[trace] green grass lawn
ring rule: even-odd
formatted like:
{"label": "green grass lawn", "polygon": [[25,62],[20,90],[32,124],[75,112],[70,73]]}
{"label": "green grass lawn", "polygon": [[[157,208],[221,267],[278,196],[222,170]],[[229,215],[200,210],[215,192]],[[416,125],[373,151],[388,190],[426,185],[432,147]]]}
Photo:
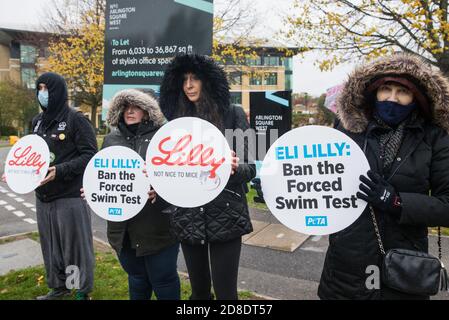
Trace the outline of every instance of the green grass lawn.
{"label": "green grass lawn", "polygon": [[[445,236],[449,236],[449,228],[441,227],[441,235]],[[436,227],[431,227],[433,228],[429,228],[429,234],[438,235],[438,228]]]}
{"label": "green grass lawn", "polygon": [[250,187],[250,183],[248,183],[248,186],[249,192],[246,194],[247,200],[249,207],[252,207],[257,209],[266,210],[268,211],[269,210],[265,203],[257,203],[253,200],[256,195],[257,197],[257,193],[255,189],[251,189]]}
{"label": "green grass lawn", "polygon": [[98,148],[99,150],[102,146],[103,142],[105,136],[103,135],[98,135],[96,136]]}
{"label": "green grass lawn", "polygon": [[[115,254],[111,249],[97,249],[96,258],[94,289],[90,295],[93,300],[128,300],[128,286],[127,275],[122,268]],[[45,272],[43,266],[38,266],[17,271],[13,271],[4,276],[0,276],[0,300],[33,300],[37,296],[46,294],[49,290],[45,282]],[[189,281],[184,275],[180,275],[181,281],[181,300],[188,300],[191,293],[191,289]],[[259,299],[249,291],[240,291],[239,298],[245,300]],[[28,235],[31,239],[36,239],[37,233]],[[74,299],[74,292],[72,296],[64,298],[68,300]],[[12,240],[19,240],[17,238]],[[9,241],[2,241],[4,243]]]}

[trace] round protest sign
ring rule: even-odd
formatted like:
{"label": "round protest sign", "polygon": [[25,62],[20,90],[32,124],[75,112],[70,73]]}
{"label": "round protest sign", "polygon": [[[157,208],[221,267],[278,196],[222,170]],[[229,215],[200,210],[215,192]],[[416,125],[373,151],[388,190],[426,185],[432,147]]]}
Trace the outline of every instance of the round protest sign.
{"label": "round protest sign", "polygon": [[351,225],[361,214],[366,206],[366,202],[357,198],[356,194],[359,189],[359,175],[366,174],[369,169],[369,164],[363,152],[353,140],[338,130],[321,126],[304,126],[290,131],[279,138],[270,148],[263,162],[260,173],[261,177],[262,190],[268,207],[278,220],[286,226],[301,233],[313,235],[324,235],[337,232]]}
{"label": "round protest sign", "polygon": [[20,194],[25,194],[30,192],[37,188],[45,177],[49,168],[50,156],[49,148],[45,141],[37,135],[27,135],[16,142],[7,155],[4,174],[5,173],[7,183],[11,190]]}
{"label": "round protest sign", "polygon": [[223,190],[229,179],[231,171],[231,151],[223,134],[212,124],[202,119],[190,117],[183,117],[171,121],[158,130],[152,139],[147,150],[146,160],[147,170],[152,185],[158,195],[171,204],[181,207],[195,207],[203,205],[215,199]]}
{"label": "round protest sign", "polygon": [[148,193],[150,185],[148,180],[143,173],[144,163],[143,159],[136,152],[129,148],[121,146],[112,146],[99,151],[89,162],[83,176],[83,186],[86,200],[93,211],[102,218],[111,221],[124,221],[133,217],[141,211],[148,199]]}

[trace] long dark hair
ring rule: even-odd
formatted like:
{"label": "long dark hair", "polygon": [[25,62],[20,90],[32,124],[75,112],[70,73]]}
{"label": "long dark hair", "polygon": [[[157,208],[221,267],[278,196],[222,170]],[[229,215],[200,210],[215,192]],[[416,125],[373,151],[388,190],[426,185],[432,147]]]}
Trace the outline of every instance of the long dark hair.
{"label": "long dark hair", "polygon": [[210,122],[216,126],[220,131],[224,131],[223,115],[219,106],[209,94],[210,91],[208,90],[207,85],[203,80],[202,82],[203,86],[201,90],[200,96],[198,101],[196,104],[190,101],[187,97],[181,88],[178,98],[178,102],[174,118],[185,117],[197,117]]}

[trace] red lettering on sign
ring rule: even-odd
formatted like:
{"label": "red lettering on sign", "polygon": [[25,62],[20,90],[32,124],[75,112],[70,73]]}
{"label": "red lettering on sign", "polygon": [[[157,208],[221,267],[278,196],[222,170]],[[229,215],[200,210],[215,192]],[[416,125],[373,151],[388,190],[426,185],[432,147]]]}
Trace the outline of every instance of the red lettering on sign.
{"label": "red lettering on sign", "polygon": [[210,166],[213,168],[210,172],[209,178],[215,178],[217,169],[224,163],[225,159],[224,157],[220,159],[212,158],[214,151],[212,147],[205,148],[203,144],[199,144],[188,150],[186,149],[192,140],[192,135],[188,134],[178,140],[172,150],[162,148],[164,144],[171,139],[171,137],[167,137],[161,140],[158,146],[160,152],[166,156],[162,157],[156,156],[151,159],[152,164],[157,166],[161,165],[176,166],[174,165],[181,166],[185,165],[192,166]]}
{"label": "red lettering on sign", "polygon": [[35,152],[30,153],[33,147],[29,146],[28,145],[20,154],[21,147],[17,148],[13,154],[14,158],[8,162],[9,165],[14,166],[36,167],[37,168],[36,173],[39,174],[39,173],[42,168],[46,163],[45,161],[41,161],[41,155]]}

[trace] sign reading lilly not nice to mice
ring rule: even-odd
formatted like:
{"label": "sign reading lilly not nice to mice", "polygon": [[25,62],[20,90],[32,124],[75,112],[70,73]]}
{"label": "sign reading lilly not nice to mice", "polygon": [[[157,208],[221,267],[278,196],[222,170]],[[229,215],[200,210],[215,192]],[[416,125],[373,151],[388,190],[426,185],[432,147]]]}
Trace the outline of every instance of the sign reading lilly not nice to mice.
{"label": "sign reading lilly not nice to mice", "polygon": [[159,129],[152,139],[147,150],[146,160],[147,170],[152,186],[158,195],[168,202],[179,207],[195,207],[203,205],[215,199],[223,190],[229,179],[231,171],[231,151],[223,134],[212,124],[202,119],[190,117],[182,117],[169,122]]}
{"label": "sign reading lilly not nice to mice", "polygon": [[37,135],[27,135],[16,142],[9,152],[6,159],[5,170],[6,181],[11,190],[20,194],[25,194],[30,192],[37,188],[45,177],[49,168],[50,158],[49,148],[44,139],[43,139]]}
{"label": "sign reading lilly not nice to mice", "polygon": [[83,177],[83,186],[86,200],[93,211],[102,218],[111,221],[124,221],[133,217],[141,211],[148,199],[148,193],[150,186],[148,179],[144,176],[143,169],[144,161],[136,152],[129,148],[121,146],[111,146],[100,151],[89,161]]}
{"label": "sign reading lilly not nice to mice", "polygon": [[338,130],[321,126],[305,126],[288,132],[278,139],[270,148],[263,162],[260,175],[264,197],[269,208],[279,221],[291,229],[305,234],[316,235],[324,235],[337,232],[351,225],[361,214],[366,206],[366,202],[357,198],[356,194],[359,188],[359,176],[366,173],[369,169],[369,164],[363,152],[353,140]]}

